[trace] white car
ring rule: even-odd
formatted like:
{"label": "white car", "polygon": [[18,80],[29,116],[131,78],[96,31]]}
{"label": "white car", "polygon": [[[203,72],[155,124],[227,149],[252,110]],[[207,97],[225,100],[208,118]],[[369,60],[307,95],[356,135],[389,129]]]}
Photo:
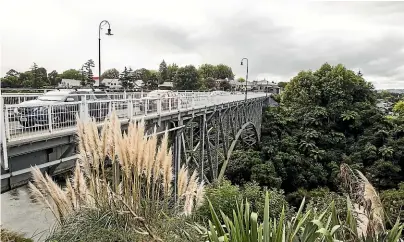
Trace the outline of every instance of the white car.
{"label": "white car", "polygon": [[213,96],[221,95],[225,95],[228,93],[224,91],[213,91],[209,94]]}

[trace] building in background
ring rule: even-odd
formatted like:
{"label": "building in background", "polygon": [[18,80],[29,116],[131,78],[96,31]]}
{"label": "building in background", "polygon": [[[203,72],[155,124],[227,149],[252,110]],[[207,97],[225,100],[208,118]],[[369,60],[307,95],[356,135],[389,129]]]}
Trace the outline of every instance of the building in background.
{"label": "building in background", "polygon": [[122,87],[121,83],[119,79],[103,79],[101,82],[104,86],[110,89],[121,89]]}

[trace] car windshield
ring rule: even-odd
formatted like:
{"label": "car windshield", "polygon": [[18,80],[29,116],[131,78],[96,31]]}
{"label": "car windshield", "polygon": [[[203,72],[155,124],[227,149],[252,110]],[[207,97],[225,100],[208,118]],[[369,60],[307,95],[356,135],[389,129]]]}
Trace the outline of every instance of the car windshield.
{"label": "car windshield", "polygon": [[46,94],[44,95],[39,97],[38,100],[45,101],[62,101],[67,97],[64,95],[54,95],[56,94],[50,95],[46,95]]}

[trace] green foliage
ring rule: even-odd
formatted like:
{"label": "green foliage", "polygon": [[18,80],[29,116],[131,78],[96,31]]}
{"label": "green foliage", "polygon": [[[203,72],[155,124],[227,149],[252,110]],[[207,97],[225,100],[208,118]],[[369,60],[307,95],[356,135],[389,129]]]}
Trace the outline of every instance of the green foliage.
{"label": "green foliage", "polygon": [[68,79],[81,80],[81,75],[80,71],[74,69],[71,69],[64,71],[61,75],[60,77],[63,79]]}
{"label": "green foliage", "polygon": [[226,79],[232,80],[234,79],[234,75],[231,67],[228,66],[223,64],[220,64],[216,66],[216,79]]}
{"label": "green foliage", "polygon": [[262,146],[263,160],[272,162],[276,172],[282,179],[282,188],[287,192],[293,192],[301,188],[309,190],[325,186],[333,190],[337,189],[339,185],[335,175],[341,162],[345,162],[363,170],[375,186],[380,189],[394,188],[398,182],[404,180],[404,164],[399,161],[404,159],[404,134],[402,130],[404,121],[400,119],[387,119],[384,114],[376,105],[376,93],[371,84],[367,82],[359,75],[341,65],[333,66],[325,63],[318,71],[302,71],[287,84],[284,91],[281,95],[280,106],[269,108],[263,113],[262,134]]}
{"label": "green foliage", "polygon": [[[304,203],[304,199],[296,215],[291,219],[287,219],[283,210],[279,218],[270,216],[270,197],[267,192],[265,199],[263,221],[259,222],[257,213],[252,211],[249,202],[241,203],[230,215],[220,211],[220,219],[217,212],[218,210],[210,203],[211,218],[208,231],[209,241],[215,242],[224,241],[237,241],[250,242],[262,241],[266,242],[273,241],[363,241],[382,241],[395,242],[400,238],[404,225],[397,222],[389,232],[383,232],[375,234],[359,234],[357,228],[359,222],[352,214],[349,204],[346,212],[347,216],[346,221],[339,218],[333,202],[329,205],[327,209],[316,212],[309,210],[303,213]],[[314,214],[314,219],[309,219],[311,214]],[[224,220],[223,226],[219,221]]]}
{"label": "green foliage", "polygon": [[202,64],[198,69],[198,73],[201,79],[205,80],[209,78],[216,78],[217,74],[217,70],[216,66],[209,64]]}
{"label": "green foliage", "polygon": [[197,69],[192,65],[188,65],[178,69],[174,78],[174,88],[178,90],[196,90],[200,88],[199,75]]}
{"label": "green foliage", "polygon": [[161,84],[167,81],[170,81],[169,76],[168,68],[166,63],[164,60],[160,63],[159,68],[159,72],[158,70],[159,77],[158,75],[159,83],[160,84]]}
{"label": "green foliage", "polygon": [[[47,239],[47,241],[79,242],[84,241],[94,241],[107,242],[114,241],[118,242],[135,241],[158,241],[156,240],[151,240],[150,236],[140,232],[141,225],[139,221],[129,220],[120,214],[112,211],[107,208],[95,210],[93,209],[83,210],[69,217],[60,225],[58,225]],[[165,217],[160,217],[147,221],[151,231],[164,241],[198,241],[198,233],[190,226],[185,225],[190,222],[186,217],[167,216]]]}
{"label": "green foliage", "polygon": [[393,112],[398,113],[400,115],[404,115],[404,101],[402,100],[400,101],[399,101],[395,104],[393,108]]}
{"label": "green foliage", "polygon": [[241,83],[244,83],[245,82],[245,78],[240,77],[236,79],[238,80],[237,81]]}
{"label": "green foliage", "polygon": [[278,82],[278,86],[282,88],[285,88],[288,83],[289,82]]}
{"label": "green foliage", "polygon": [[398,187],[398,189],[392,189],[386,190],[381,192],[380,196],[384,207],[384,209],[391,223],[399,219],[403,224],[404,222],[404,182],[401,182]]}
{"label": "green foliage", "polygon": [[93,73],[92,68],[95,67],[94,61],[91,59],[84,63],[81,69],[82,74],[81,81],[81,85],[84,86],[93,86],[95,81],[94,81],[93,77]]}
{"label": "green foliage", "polygon": [[[216,208],[227,214],[232,214],[232,211],[236,209],[238,204],[246,200],[248,200],[254,210],[263,213],[265,197],[265,190],[255,182],[250,182],[245,184],[241,187],[231,184],[228,180],[224,180],[221,184],[213,184],[210,186],[206,187],[205,192],[207,200],[204,203],[198,210],[196,216],[203,221],[207,219],[210,215],[209,208],[209,201]],[[271,189],[268,192],[271,198],[270,205],[270,212],[271,216],[278,217],[281,212],[283,207],[285,208],[285,212],[288,216],[292,216],[293,209],[288,206],[283,190]]]}
{"label": "green foliage", "polygon": [[148,90],[155,90],[158,88],[159,80],[159,76],[157,71],[145,69],[146,68],[140,68],[142,69],[138,69],[133,72],[133,79],[136,80],[142,80],[144,83],[144,88],[146,88]]}
{"label": "green foliage", "polygon": [[102,79],[100,80],[107,79],[116,79],[120,78],[120,74],[118,70],[115,68],[111,68],[113,69],[109,69],[105,71],[104,71],[100,78]]}
{"label": "green foliage", "polygon": [[129,69],[125,66],[123,71],[120,75],[119,73],[119,79],[123,88],[125,89],[129,88],[133,88],[133,81],[132,70],[130,67]]}
{"label": "green foliage", "polygon": [[220,90],[227,91],[231,90],[231,86],[229,82],[230,81],[224,80],[222,80],[219,85]]}
{"label": "green foliage", "polygon": [[37,88],[46,85],[48,82],[46,69],[42,67],[38,67],[38,65],[34,62],[32,66],[31,65],[32,83],[32,87]]}
{"label": "green foliage", "polygon": [[177,71],[179,67],[178,66],[178,65],[174,63],[169,65],[168,65],[167,69],[168,75],[168,80],[171,82],[173,82]]}
{"label": "green foliage", "polygon": [[52,86],[56,86],[60,83],[62,79],[61,78],[56,70],[54,70],[48,74],[49,85],[50,84]]}
{"label": "green foliage", "polygon": [[[206,196],[214,206],[214,207],[223,211],[230,214],[235,207],[237,203],[240,199],[240,189],[237,185],[232,185],[229,180],[225,180],[220,184],[213,184],[205,188],[205,194]],[[203,220],[209,217],[209,208],[208,203],[206,200],[203,205],[199,208],[197,212],[197,216]]]}

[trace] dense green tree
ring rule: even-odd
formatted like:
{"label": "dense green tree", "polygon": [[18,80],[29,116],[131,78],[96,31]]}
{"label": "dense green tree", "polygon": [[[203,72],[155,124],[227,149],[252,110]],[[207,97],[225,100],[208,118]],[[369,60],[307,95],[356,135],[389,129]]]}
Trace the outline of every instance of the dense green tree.
{"label": "dense green tree", "polygon": [[199,77],[203,80],[207,80],[209,78],[215,78],[217,74],[217,70],[216,66],[209,64],[201,64],[203,65],[199,66],[198,71]]}
{"label": "dense green tree", "polygon": [[85,85],[93,86],[95,82],[93,78],[93,74],[92,67],[95,67],[94,61],[91,59],[85,63],[83,64],[82,69],[82,76],[84,76],[84,79],[82,79],[82,83],[80,83],[84,86]]}
{"label": "dense green tree", "polygon": [[109,69],[103,72],[103,74],[101,76],[100,80],[102,81],[104,79],[118,79],[120,78],[120,74],[118,70],[115,68],[111,68],[113,69]]}
{"label": "dense green tree", "polygon": [[212,90],[216,88],[216,82],[214,78],[213,77],[209,77],[205,79],[204,82],[205,87],[209,90]]}
{"label": "dense green tree", "polygon": [[159,76],[157,71],[153,70],[149,70],[144,68],[140,68],[142,69],[135,70],[133,74],[135,80],[142,80],[144,83],[144,88],[146,88],[148,90],[156,90],[158,87],[159,79],[158,81]]}
{"label": "dense green tree", "polygon": [[34,62],[32,66],[31,65],[32,81],[32,87],[37,88],[41,87],[47,84],[48,82],[46,69],[42,67],[38,67],[38,65]]}
{"label": "dense green tree", "polygon": [[78,70],[72,69],[70,69],[65,71],[59,76],[63,79],[68,79],[81,80],[82,78],[81,72]]}
{"label": "dense green tree", "polygon": [[174,63],[169,65],[168,65],[167,69],[168,75],[168,80],[171,82],[173,82],[177,71],[179,67],[178,66],[178,65]]}
{"label": "dense green tree", "polygon": [[245,78],[241,77],[237,78],[237,81],[241,83],[244,83],[245,82]]}
{"label": "dense green tree", "polygon": [[340,65],[334,66],[325,63],[318,71],[302,71],[288,83],[281,97],[281,105],[267,110],[263,113],[262,136],[263,145],[262,150],[264,158],[272,162],[277,173],[282,179],[282,188],[289,192],[295,191],[300,188],[311,189],[321,186],[328,186],[332,189],[336,189],[339,184],[336,174],[340,163],[345,162],[365,172],[376,187],[383,189],[396,186],[397,182],[403,179],[403,166],[399,161],[404,158],[404,152],[400,145],[404,143],[401,120],[388,120],[376,105],[376,94],[371,84],[365,81],[362,77]]}
{"label": "dense green tree", "polygon": [[123,88],[125,89],[132,88],[133,86],[132,78],[131,73],[131,72],[125,65],[123,72],[120,74],[119,79]]}
{"label": "dense green tree", "polygon": [[57,71],[55,70],[54,70],[48,74],[48,79],[51,86],[57,86],[61,81],[61,79]]}
{"label": "dense green tree", "polygon": [[393,109],[393,113],[394,112],[400,115],[404,116],[404,101],[399,101],[394,105]]}
{"label": "dense green tree", "polygon": [[228,66],[223,64],[220,64],[216,66],[216,76],[215,74],[216,79],[225,79],[232,80],[234,79],[234,75],[231,67]]}
{"label": "dense green tree", "polygon": [[220,90],[226,91],[230,91],[231,89],[231,83],[230,85],[229,81],[225,80],[222,80],[219,85]]}
{"label": "dense green tree", "polygon": [[6,88],[4,87],[14,88],[21,87],[22,85],[22,83],[19,78],[20,75],[21,74],[13,69],[10,69],[6,74],[6,76],[2,78],[1,79],[1,87]]}
{"label": "dense green tree", "polygon": [[199,89],[200,85],[198,72],[196,68],[192,65],[188,65],[178,69],[174,79],[174,88],[178,90],[195,90]]}
{"label": "dense green tree", "polygon": [[169,74],[167,65],[165,61],[164,60],[160,63],[159,68],[159,73],[158,71],[159,77],[159,84],[161,84],[165,82],[170,80],[169,78]]}
{"label": "dense green tree", "polygon": [[282,88],[285,88],[288,83],[289,82],[278,82],[278,84],[277,85]]}

